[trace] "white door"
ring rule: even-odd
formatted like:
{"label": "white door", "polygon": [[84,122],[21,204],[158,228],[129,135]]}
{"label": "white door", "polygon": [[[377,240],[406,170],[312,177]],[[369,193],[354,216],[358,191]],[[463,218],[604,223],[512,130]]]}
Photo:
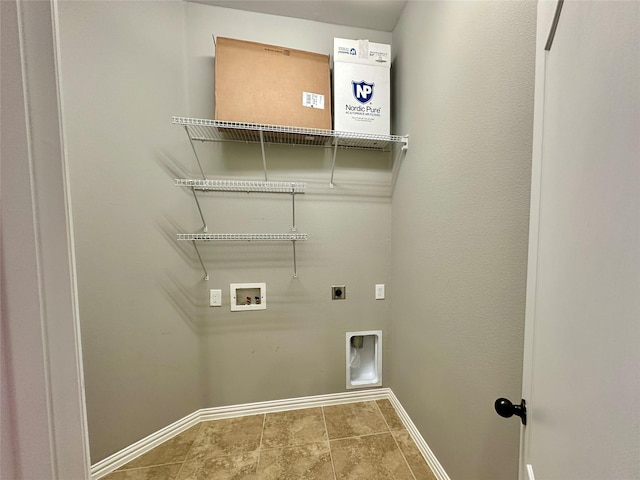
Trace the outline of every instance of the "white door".
{"label": "white door", "polygon": [[523,398],[527,401],[528,425],[522,429],[521,478],[543,480],[617,480],[640,479],[640,1],[564,1],[552,46],[546,53],[544,49],[557,2],[541,1],[538,8],[538,27],[530,247],[527,298]]}

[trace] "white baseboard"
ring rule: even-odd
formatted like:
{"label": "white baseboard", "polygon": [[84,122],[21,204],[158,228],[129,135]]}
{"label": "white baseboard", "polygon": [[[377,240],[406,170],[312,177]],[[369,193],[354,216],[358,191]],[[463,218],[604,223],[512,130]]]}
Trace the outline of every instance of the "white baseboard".
{"label": "white baseboard", "polygon": [[437,480],[450,480],[448,475],[431,450],[413,422],[393,392],[389,388],[388,390],[389,395],[388,398],[394,407],[396,411],[417,447],[434,474]]}
{"label": "white baseboard", "polygon": [[389,389],[383,388],[370,389],[372,390],[354,391],[340,393],[288,399],[222,407],[218,407],[200,410],[201,421],[207,421],[235,417],[300,409],[350,403],[362,401],[368,401],[387,398]]}
{"label": "white baseboard", "polygon": [[200,410],[189,415],[125,448],[101,461],[91,466],[91,479],[95,480],[101,478],[114,471],[121,466],[129,462],[175,436],[200,422]]}
{"label": "white baseboard", "polygon": [[364,401],[387,399],[391,402],[415,443],[438,480],[450,480],[448,476],[389,387],[374,389],[280,400],[202,409],[195,412],[150,435],[97,463],[91,466],[91,480],[98,480],[122,466],[200,422],[243,416],[269,413],[315,407],[320,407]]}

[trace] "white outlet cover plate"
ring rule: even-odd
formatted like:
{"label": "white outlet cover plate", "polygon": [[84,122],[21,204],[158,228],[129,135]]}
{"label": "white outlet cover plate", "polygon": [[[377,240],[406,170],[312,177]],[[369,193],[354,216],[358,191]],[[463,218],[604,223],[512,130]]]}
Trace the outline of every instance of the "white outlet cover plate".
{"label": "white outlet cover plate", "polygon": [[375,299],[377,300],[381,300],[385,299],[385,285],[383,284],[376,284],[375,287]]}
{"label": "white outlet cover plate", "polygon": [[222,306],[222,291],[219,289],[210,289],[210,306],[213,307],[218,307]]}

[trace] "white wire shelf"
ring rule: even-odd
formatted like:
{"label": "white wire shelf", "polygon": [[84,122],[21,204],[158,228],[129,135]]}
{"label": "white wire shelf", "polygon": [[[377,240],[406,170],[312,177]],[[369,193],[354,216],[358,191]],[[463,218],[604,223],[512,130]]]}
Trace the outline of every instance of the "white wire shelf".
{"label": "white wire shelf", "polygon": [[204,233],[188,234],[182,233],[177,235],[177,239],[185,241],[262,241],[266,242],[273,241],[302,241],[307,240],[307,234],[299,233],[254,233],[250,234],[238,233],[228,233],[214,234]]}
{"label": "white wire shelf", "polygon": [[248,192],[287,193],[289,194],[296,193],[305,193],[307,184],[299,182],[283,182],[261,181],[229,180],[186,179],[175,179],[175,186],[190,187],[200,191],[215,191]]}
{"label": "white wire shelf", "polygon": [[185,127],[191,140],[210,142],[217,142],[230,141],[252,143],[284,144],[302,146],[317,146],[388,151],[392,150],[394,144],[401,144],[405,147],[408,143],[408,136],[370,134],[294,127],[213,120],[182,117],[172,117],[172,123]]}

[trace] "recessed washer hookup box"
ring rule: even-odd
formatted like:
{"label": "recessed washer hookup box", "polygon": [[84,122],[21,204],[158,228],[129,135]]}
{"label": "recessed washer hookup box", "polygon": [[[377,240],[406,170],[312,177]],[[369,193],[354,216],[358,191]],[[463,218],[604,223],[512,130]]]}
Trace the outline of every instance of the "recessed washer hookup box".
{"label": "recessed washer hookup box", "polygon": [[217,36],[215,52],[215,120],[331,130],[331,92],[329,56],[311,52]]}
{"label": "recessed washer hookup box", "polygon": [[334,121],[334,130],[341,131],[386,135],[390,135],[390,84],[391,46],[362,40],[334,38],[333,67]]}

